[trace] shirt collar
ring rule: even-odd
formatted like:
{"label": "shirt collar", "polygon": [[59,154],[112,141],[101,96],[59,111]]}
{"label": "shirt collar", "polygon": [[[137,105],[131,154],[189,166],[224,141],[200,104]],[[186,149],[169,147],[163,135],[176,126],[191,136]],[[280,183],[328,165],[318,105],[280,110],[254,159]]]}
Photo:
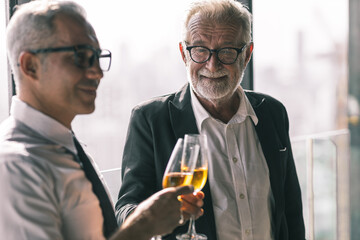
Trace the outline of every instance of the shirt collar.
{"label": "shirt collar", "polygon": [[231,122],[240,122],[244,121],[248,115],[252,120],[255,126],[257,125],[258,121],[258,119],[253,108],[244,91],[240,85],[236,90],[239,95],[240,99],[240,103],[239,108],[237,112],[230,121]]}
{"label": "shirt collar", "polygon": [[[240,85],[236,90],[240,98],[240,104],[237,112],[236,113],[229,122],[228,124],[239,123],[245,120],[248,116],[251,118],[255,125],[257,125],[258,121],[258,119],[253,108],[252,107],[244,91]],[[197,126],[199,130],[200,131],[201,131],[201,127],[203,122],[207,119],[212,118],[211,116],[207,111],[201,104],[195,95],[191,85],[191,102],[195,117]]]}
{"label": "shirt collar", "polygon": [[20,121],[27,126],[40,134],[47,139],[66,148],[77,155],[77,152],[73,140],[73,135],[72,131],[54,119],[37,110],[18,98],[17,96],[13,96],[12,101],[10,113],[16,120]]}

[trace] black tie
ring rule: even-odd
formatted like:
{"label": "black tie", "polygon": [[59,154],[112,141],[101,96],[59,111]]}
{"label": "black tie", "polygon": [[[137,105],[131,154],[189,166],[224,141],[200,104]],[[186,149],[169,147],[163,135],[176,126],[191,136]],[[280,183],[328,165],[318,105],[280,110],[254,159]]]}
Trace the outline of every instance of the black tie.
{"label": "black tie", "polygon": [[91,163],[80,144],[77,140],[75,136],[73,137],[75,146],[78,152],[78,156],[82,164],[82,167],[88,180],[92,183],[92,189],[95,194],[100,202],[100,207],[101,207],[104,220],[103,231],[106,238],[110,237],[112,233],[114,233],[118,226],[115,218],[115,214],[111,203],[102,183],[98,176],[97,172],[96,172]]}

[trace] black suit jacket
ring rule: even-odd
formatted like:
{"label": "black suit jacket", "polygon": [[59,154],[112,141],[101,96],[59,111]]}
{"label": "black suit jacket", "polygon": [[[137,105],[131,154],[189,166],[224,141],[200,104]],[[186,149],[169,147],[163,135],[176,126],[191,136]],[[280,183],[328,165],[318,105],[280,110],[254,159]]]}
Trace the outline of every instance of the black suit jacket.
{"label": "black suit jacket", "polygon": [[[162,190],[162,178],[168,160],[178,138],[183,138],[186,133],[198,133],[195,119],[191,104],[189,84],[186,84],[179,92],[152,99],[135,107],[132,112],[122,163],[122,183],[116,208],[117,218],[120,224],[130,212],[141,202],[157,191]],[[288,133],[289,127],[287,112],[281,103],[267,95],[246,91],[246,95],[255,111],[259,121],[255,128],[265,156],[269,170],[271,187],[275,202],[275,208],[273,214],[275,240],[301,240],[305,239],[305,234],[302,210],[301,194],[295,167]],[[206,234],[209,240],[216,240],[216,230],[209,183],[202,189],[205,194],[204,205],[204,215],[196,221],[196,228],[198,232]],[[186,232],[188,224],[175,229],[173,233],[163,239],[175,239],[175,234]]]}

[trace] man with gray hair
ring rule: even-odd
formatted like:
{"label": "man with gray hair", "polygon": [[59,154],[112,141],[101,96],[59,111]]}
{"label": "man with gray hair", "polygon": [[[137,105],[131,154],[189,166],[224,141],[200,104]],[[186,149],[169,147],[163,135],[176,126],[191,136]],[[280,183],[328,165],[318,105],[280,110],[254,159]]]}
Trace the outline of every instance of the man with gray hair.
{"label": "man with gray hair", "polygon": [[[109,70],[111,61],[111,51],[101,49],[94,30],[86,19],[84,10],[78,5],[72,2],[40,1],[33,1],[19,7],[10,21],[7,30],[7,50],[16,85],[17,95],[13,97],[10,116],[0,126],[0,190],[1,194],[0,215],[0,239],[103,239],[107,238],[118,239],[148,239],[154,235],[167,233],[177,226],[181,217],[181,210],[198,216],[202,215],[202,200],[192,195],[192,187],[169,188],[156,193],[145,200],[119,229],[115,218],[113,206],[93,161],[86,153],[72,131],[71,122],[77,114],[88,114],[94,111],[96,92],[104,71]],[[187,204],[181,204],[177,197],[184,194]]]}
{"label": "man with gray hair", "polygon": [[[267,95],[243,90],[240,85],[244,72],[253,50],[251,39],[251,14],[240,2],[233,0],[206,0],[193,3],[185,19],[183,40],[179,45],[181,55],[186,67],[189,82],[178,92],[153,99],[137,106],[133,110],[128,131],[128,136],[124,151],[122,171],[122,183],[116,208],[117,218],[123,222],[129,212],[150,195],[158,190],[161,185],[161,177],[176,139],[190,133],[207,134],[210,153],[208,181],[203,190],[205,194],[204,205],[204,215],[196,221],[196,232],[203,233],[210,240],[241,240],[245,239],[260,240],[305,240],[305,235],[300,188],[293,158],[289,136],[289,124],[286,109],[279,101]],[[167,239],[174,239],[176,234],[186,232],[187,226],[181,226]]]}

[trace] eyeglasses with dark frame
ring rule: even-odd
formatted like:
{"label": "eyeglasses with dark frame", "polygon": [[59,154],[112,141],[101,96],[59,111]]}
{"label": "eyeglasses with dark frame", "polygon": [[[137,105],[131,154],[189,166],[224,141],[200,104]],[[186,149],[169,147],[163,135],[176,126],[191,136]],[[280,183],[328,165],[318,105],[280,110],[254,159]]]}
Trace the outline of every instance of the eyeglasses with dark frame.
{"label": "eyeglasses with dark frame", "polygon": [[89,45],[78,45],[74,46],[49,48],[30,50],[27,51],[34,54],[42,53],[61,52],[74,51],[75,64],[77,67],[85,69],[90,68],[94,65],[96,59],[98,61],[100,69],[103,71],[109,71],[111,64],[111,56],[112,56],[110,51],[105,49],[96,49]]}
{"label": "eyeglasses with dark frame", "polygon": [[237,59],[239,54],[246,48],[247,44],[244,44],[244,46],[240,48],[228,47],[226,47],[218,49],[210,49],[206,47],[202,46],[187,46],[186,48],[189,52],[191,58],[194,62],[199,63],[204,63],[208,61],[211,57],[214,52],[218,60],[222,63],[226,65],[230,65],[236,62]]}

